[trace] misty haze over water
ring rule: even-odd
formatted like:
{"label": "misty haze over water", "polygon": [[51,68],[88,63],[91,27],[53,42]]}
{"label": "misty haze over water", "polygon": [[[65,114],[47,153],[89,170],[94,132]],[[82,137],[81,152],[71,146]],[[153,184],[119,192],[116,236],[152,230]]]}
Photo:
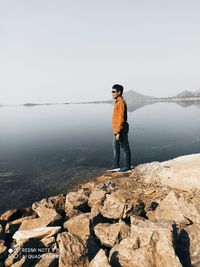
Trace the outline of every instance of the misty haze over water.
{"label": "misty haze over water", "polygon": [[[0,211],[16,207],[28,206],[33,202],[48,196],[68,191],[72,186],[101,174],[112,164],[112,136],[111,119],[113,106],[109,104],[71,104],[67,105],[35,106],[31,107],[17,106],[0,107],[0,116],[1,129],[0,134],[0,190],[1,196]],[[129,140],[132,153],[132,165],[137,165],[146,162],[167,160],[181,155],[200,152],[200,112],[199,105],[194,105],[170,103],[156,103],[150,105],[133,107],[129,107],[128,118],[130,126]]]}

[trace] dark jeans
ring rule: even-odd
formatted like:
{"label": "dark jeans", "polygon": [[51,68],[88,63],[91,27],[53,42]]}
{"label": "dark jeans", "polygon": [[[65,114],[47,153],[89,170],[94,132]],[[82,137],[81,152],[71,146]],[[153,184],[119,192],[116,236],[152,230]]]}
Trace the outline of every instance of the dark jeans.
{"label": "dark jeans", "polygon": [[119,167],[120,165],[120,147],[122,151],[124,156],[125,166],[126,168],[130,169],[131,167],[131,152],[129,146],[128,135],[123,130],[120,134],[120,140],[118,141],[117,142],[114,134],[113,139],[113,144],[114,160],[113,159],[114,166]]}

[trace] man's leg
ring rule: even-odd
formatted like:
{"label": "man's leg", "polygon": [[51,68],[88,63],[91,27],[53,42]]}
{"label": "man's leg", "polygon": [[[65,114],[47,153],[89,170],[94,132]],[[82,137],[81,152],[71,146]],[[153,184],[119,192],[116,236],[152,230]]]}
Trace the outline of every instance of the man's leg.
{"label": "man's leg", "polygon": [[130,170],[131,168],[131,153],[129,145],[128,136],[126,133],[122,132],[120,136],[120,146],[122,150],[124,156],[125,164],[124,168]]}
{"label": "man's leg", "polygon": [[114,152],[113,165],[117,168],[119,168],[120,164],[120,141],[117,141],[115,135],[113,135],[113,154]]}

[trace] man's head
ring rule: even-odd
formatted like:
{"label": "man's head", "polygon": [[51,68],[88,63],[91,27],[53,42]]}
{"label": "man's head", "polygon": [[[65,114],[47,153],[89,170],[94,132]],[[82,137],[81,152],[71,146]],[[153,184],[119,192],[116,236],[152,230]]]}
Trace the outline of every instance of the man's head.
{"label": "man's head", "polygon": [[116,99],[120,96],[122,96],[123,92],[123,86],[118,84],[114,84],[116,85],[113,85],[112,90],[112,95],[114,99]]}

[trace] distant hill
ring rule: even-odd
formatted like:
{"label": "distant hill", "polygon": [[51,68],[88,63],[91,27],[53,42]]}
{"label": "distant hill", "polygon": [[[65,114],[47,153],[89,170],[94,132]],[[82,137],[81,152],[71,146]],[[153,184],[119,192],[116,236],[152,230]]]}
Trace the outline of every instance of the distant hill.
{"label": "distant hill", "polygon": [[129,90],[123,94],[123,98],[125,99],[127,104],[128,110],[129,111],[131,112],[136,110],[146,105],[152,104],[156,98],[151,96],[147,96],[139,93],[133,90]]}
{"label": "distant hill", "polygon": [[194,95],[194,93],[190,91],[185,90],[185,91],[182,92],[176,95],[175,97],[179,98],[186,97],[193,97]]}
{"label": "distant hill", "polygon": [[144,95],[137,92],[133,90],[130,90],[126,92],[123,95],[124,99],[129,103],[132,102],[136,103],[134,102],[142,102],[148,100],[154,100],[155,98],[156,97],[148,96]]}
{"label": "distant hill", "polygon": [[200,97],[200,88],[194,91],[195,92],[185,90],[185,91],[182,92],[176,95],[175,98],[180,98],[195,97]]}

